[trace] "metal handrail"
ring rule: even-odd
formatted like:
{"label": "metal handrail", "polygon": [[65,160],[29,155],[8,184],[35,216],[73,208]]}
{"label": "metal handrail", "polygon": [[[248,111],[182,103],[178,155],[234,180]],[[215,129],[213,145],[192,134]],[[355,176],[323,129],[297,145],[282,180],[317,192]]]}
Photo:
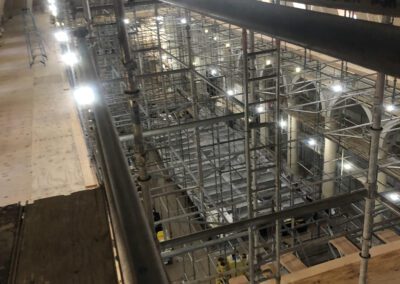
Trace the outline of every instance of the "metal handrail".
{"label": "metal handrail", "polygon": [[93,52],[88,45],[86,39],[87,31],[84,27],[73,32],[77,38],[78,47],[82,59],[81,68],[82,77],[85,84],[90,84],[95,90],[96,94],[96,101],[92,108],[94,115],[97,135],[99,139],[100,150],[104,159],[104,163],[103,168],[109,182],[111,194],[116,211],[116,215],[122,242],[121,245],[127,256],[126,263],[131,278],[135,280],[135,283],[168,283],[168,279],[155,241],[152,235],[150,226],[145,216],[143,207],[140,200],[137,190],[131,176],[128,165],[121,147],[116,129],[115,130],[109,110],[105,102],[104,95],[97,73]]}

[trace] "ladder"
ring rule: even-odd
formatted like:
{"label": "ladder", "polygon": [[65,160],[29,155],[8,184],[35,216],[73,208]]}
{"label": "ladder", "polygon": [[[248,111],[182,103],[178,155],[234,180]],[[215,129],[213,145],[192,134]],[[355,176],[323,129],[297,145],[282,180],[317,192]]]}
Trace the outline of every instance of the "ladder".
{"label": "ladder", "polygon": [[32,67],[32,65],[36,63],[37,60],[45,66],[46,65],[47,57],[46,51],[43,44],[43,40],[38,29],[36,25],[35,19],[30,9],[23,9],[22,12],[24,25],[24,29],[25,35],[28,54],[29,60],[29,66]]}

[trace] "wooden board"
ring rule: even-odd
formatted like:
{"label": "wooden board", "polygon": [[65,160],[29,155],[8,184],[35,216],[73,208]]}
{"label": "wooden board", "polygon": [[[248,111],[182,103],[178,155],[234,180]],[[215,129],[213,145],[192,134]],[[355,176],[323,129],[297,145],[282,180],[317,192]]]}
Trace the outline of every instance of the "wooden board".
{"label": "wooden board", "polygon": [[[281,260],[280,261],[282,265],[283,266],[290,272],[294,272],[299,271],[303,269],[306,269],[307,267],[303,262],[292,253],[288,253],[281,256]],[[260,266],[260,269],[264,277],[268,278],[272,278],[275,275],[276,271],[276,267],[274,263],[270,262],[271,263],[267,263]]]}
{"label": "wooden board", "polygon": [[249,282],[245,275],[241,275],[233,278],[231,278],[229,280],[229,284],[248,284]]}
{"label": "wooden board", "polygon": [[20,217],[20,206],[16,204],[11,206],[0,207],[0,283],[7,283],[10,269],[12,264],[12,257],[15,245],[18,228],[19,221]]}
{"label": "wooden board", "polygon": [[351,242],[345,237],[341,237],[329,241],[329,243],[335,247],[339,252],[341,255],[342,256],[343,256],[359,252],[359,249]]}
{"label": "wooden board", "polygon": [[386,229],[384,230],[375,232],[375,233],[378,237],[380,239],[386,243],[395,242],[393,241],[398,241],[400,240],[400,236],[397,233],[390,229]]}
{"label": "wooden board", "polygon": [[290,272],[294,272],[299,271],[308,267],[298,258],[292,253],[288,253],[281,256],[280,261],[282,265],[283,266]]}
{"label": "wooden board", "polygon": [[260,266],[261,273],[262,273],[264,277],[269,278],[273,277],[276,273],[276,265],[275,267],[274,263],[270,262],[271,263],[267,263]]}
{"label": "wooden board", "polygon": [[69,196],[60,196],[43,199],[27,206],[21,235],[20,250],[16,275],[16,283],[66,283],[83,283],[110,284],[117,283],[114,258],[111,242],[103,193],[100,189],[74,193]]}
{"label": "wooden board", "polygon": [[[281,281],[282,284],[335,284],[341,283],[352,284],[357,284],[358,282],[360,263],[360,257],[358,253],[350,255],[319,264],[300,271],[288,274],[282,276]],[[371,248],[370,252],[371,256],[368,267],[368,284],[398,284],[400,276],[400,248],[400,240],[389,244],[381,245]],[[264,284],[271,284],[276,283],[275,279],[264,282]]]}

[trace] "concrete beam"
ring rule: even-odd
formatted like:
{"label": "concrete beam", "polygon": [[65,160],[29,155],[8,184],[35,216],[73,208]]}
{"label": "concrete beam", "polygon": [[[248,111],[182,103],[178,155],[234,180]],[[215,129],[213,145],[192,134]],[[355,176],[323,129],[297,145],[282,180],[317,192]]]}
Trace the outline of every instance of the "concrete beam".
{"label": "concrete beam", "polygon": [[228,0],[161,0],[164,2],[198,12],[217,19],[289,42],[309,49],[363,66],[367,68],[398,77],[400,76],[400,52],[400,28],[389,25],[352,19],[333,15],[298,9],[256,1]]}

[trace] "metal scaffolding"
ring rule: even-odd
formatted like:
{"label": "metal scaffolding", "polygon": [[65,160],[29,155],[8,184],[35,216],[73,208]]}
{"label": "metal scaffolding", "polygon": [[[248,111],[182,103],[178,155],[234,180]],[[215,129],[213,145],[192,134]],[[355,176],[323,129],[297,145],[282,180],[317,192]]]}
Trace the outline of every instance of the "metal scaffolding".
{"label": "metal scaffolding", "polygon": [[[171,1],[166,2],[183,5],[191,11],[173,5],[149,1],[122,2],[94,1],[68,1],[58,19],[67,30],[85,26],[90,28],[89,42],[94,54],[96,67],[104,97],[131,173],[144,206],[151,227],[162,228],[163,236],[160,240],[161,254],[165,262],[172,262],[166,269],[171,282],[197,283],[223,281],[240,274],[247,274],[252,284],[270,277],[278,279],[286,272],[279,260],[281,255],[291,252],[308,266],[339,257],[338,253],[328,241],[343,235],[360,247],[365,218],[373,220],[363,238],[363,258],[368,256],[368,245],[382,242],[372,233],[390,227],[398,231],[400,209],[396,209],[397,191],[400,181],[399,161],[400,142],[393,132],[398,130],[400,123],[397,109],[398,91],[395,78],[371,71],[358,72],[348,62],[318,53],[283,40],[281,35],[258,33],[263,31],[227,18],[223,21],[223,12],[215,12],[214,18],[194,11],[206,11],[204,7],[198,8],[189,1]],[[339,56],[353,48],[343,51],[321,42],[321,51],[361,64],[359,57]],[[365,188],[373,183],[375,179],[377,197],[368,195],[369,210],[365,210]],[[260,266],[268,262],[276,263],[273,275],[262,273]],[[381,104],[374,103],[372,98],[377,88],[382,91]],[[393,71],[387,52],[383,69]],[[381,122],[383,129],[382,134],[374,134],[368,128],[378,128]],[[379,59],[375,57],[364,63],[373,68]],[[373,108],[383,110],[382,118],[377,117]],[[369,147],[373,142],[376,155],[373,159]],[[348,25],[349,19],[337,19],[339,24]],[[374,33],[383,28],[378,24],[374,24]],[[356,24],[360,32],[366,27]],[[299,11],[290,12],[300,18]]]}

